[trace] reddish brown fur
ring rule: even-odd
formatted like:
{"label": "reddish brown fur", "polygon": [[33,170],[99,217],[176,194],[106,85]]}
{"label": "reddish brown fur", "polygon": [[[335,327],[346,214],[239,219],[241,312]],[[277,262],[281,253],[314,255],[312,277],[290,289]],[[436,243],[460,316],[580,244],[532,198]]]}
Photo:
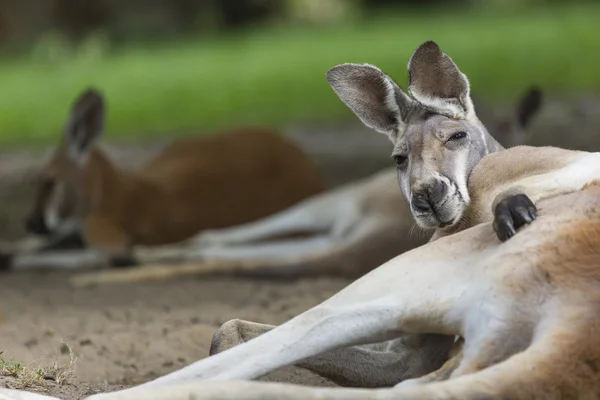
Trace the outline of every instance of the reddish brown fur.
{"label": "reddish brown fur", "polygon": [[489,385],[489,394],[502,394],[502,398],[527,399],[600,398],[600,245],[600,182],[587,185],[583,190],[550,199],[542,203],[539,216],[547,215],[559,221],[545,227],[549,236],[530,257],[535,257],[533,268],[536,281],[516,282],[519,277],[513,277],[516,285],[524,286],[529,285],[529,290],[539,290],[544,285],[550,288],[550,296],[558,301],[558,317],[551,317],[550,323],[555,325],[548,334],[548,343],[537,353],[532,353],[520,366],[536,365],[523,376],[523,369],[518,368],[513,372],[508,368]]}
{"label": "reddish brown fur", "polygon": [[[505,375],[500,382],[522,382],[504,388],[503,395],[508,394],[510,399],[595,398],[600,397],[600,284],[600,248],[599,244],[600,232],[600,184],[596,182],[577,192],[552,199],[546,202],[540,214],[560,216],[561,220],[551,238],[538,249],[535,265],[536,275],[544,277],[545,283],[551,287],[552,295],[559,299],[561,320],[550,335],[552,343],[541,356],[545,359],[539,362],[526,381]],[[537,385],[531,383],[538,380]]]}
{"label": "reddish brown fur", "polygon": [[[489,394],[502,395],[502,398],[519,399],[553,399],[600,398],[600,248],[598,241],[600,237],[600,187],[596,184],[581,191],[554,199],[562,203],[561,210],[559,204],[548,205],[553,214],[566,214],[564,222],[557,226],[557,232],[539,250],[539,256],[534,267],[550,286],[560,305],[560,319],[548,337],[548,343],[537,353],[532,353],[512,373],[509,368],[503,369],[503,373],[494,380],[487,376],[486,381],[495,383],[488,386]],[[532,366],[525,375],[521,367]],[[572,212],[570,207],[576,208],[578,212]],[[566,210],[564,204],[570,204]]]}
{"label": "reddish brown fur", "polygon": [[193,138],[176,141],[140,170],[129,172],[123,171],[114,166],[100,149],[92,149],[89,161],[80,175],[66,154],[64,143],[59,147],[52,160],[42,173],[42,179],[63,179],[76,180],[84,192],[84,203],[71,206],[89,208],[84,224],[84,233],[90,245],[112,252],[122,252],[132,245],[160,245],[184,240],[204,229],[225,227],[251,221],[275,213],[323,190],[324,184],[314,164],[304,152],[275,132],[262,128],[246,128],[200,138]]}

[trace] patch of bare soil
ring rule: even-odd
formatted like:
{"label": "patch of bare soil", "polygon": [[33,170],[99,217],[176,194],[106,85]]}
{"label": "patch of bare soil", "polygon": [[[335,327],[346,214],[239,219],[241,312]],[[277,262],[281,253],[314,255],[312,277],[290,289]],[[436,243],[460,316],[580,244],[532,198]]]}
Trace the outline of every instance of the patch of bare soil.
{"label": "patch of bare soil", "polygon": [[[273,324],[279,324],[324,300],[345,286],[348,282],[341,279],[325,279],[303,280],[289,283],[235,279],[190,279],[143,285],[107,286],[74,291],[67,284],[67,273],[47,273],[0,274],[0,308],[3,318],[0,328],[0,347],[4,359],[17,361],[30,369],[47,369],[55,365],[64,368],[72,368],[73,374],[58,383],[56,378],[50,377],[33,382],[27,389],[45,392],[68,400],[81,398],[92,393],[140,383],[172,371],[207,356],[212,336],[221,324],[234,317]],[[329,381],[298,368],[287,368],[265,378],[315,385],[330,385]],[[23,386],[18,378],[3,376],[0,381],[1,386],[18,388]],[[63,350],[66,344],[71,348],[76,359],[74,365],[69,366],[70,354]]]}

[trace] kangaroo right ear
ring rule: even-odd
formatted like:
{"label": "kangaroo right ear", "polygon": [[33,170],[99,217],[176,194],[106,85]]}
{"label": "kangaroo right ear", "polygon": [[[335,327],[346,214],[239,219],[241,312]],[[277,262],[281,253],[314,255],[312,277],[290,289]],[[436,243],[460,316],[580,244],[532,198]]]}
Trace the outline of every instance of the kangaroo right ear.
{"label": "kangaroo right ear", "polygon": [[365,125],[388,136],[393,143],[399,136],[403,134],[406,124],[406,119],[413,101],[405,94],[395,82],[378,68],[368,64],[356,64],[346,63],[331,68],[327,73],[326,77],[328,82],[338,96],[359,118]]}
{"label": "kangaroo right ear", "polygon": [[101,135],[103,131],[105,107],[102,93],[93,88],[89,88],[81,94],[71,107],[71,112],[66,125],[65,135],[68,156],[75,162],[80,165],[85,164],[90,151],[94,143]]}
{"label": "kangaroo right ear", "polygon": [[528,90],[523,96],[519,102],[516,111],[517,121],[522,128],[526,128],[532,119],[537,113],[540,109],[542,105],[543,101],[543,94],[540,88],[536,86],[531,86]]}

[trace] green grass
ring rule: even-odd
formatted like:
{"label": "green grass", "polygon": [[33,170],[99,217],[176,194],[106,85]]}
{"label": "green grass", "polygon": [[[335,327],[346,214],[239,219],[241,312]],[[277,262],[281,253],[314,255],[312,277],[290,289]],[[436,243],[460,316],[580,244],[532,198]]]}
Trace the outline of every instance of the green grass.
{"label": "green grass", "polygon": [[470,79],[474,92],[486,98],[511,100],[530,83],[538,83],[546,90],[566,94],[598,91],[600,87],[600,45],[598,39],[599,4],[507,15],[470,13],[433,15],[419,14],[392,15],[372,20],[320,28],[271,29],[215,39],[202,38],[152,46],[121,48],[99,58],[79,56],[62,62],[35,61],[31,58],[7,59],[0,62],[0,143],[43,143],[57,141],[73,98],[86,86],[95,85],[106,93],[108,104],[107,131],[112,138],[141,138],[204,131],[229,125],[255,123],[279,125],[297,122],[350,118],[350,114],[326,83],[325,74],[330,67],[343,62],[366,62],[378,65],[404,86],[406,79],[406,64],[412,52],[423,41],[433,39],[454,59]]}

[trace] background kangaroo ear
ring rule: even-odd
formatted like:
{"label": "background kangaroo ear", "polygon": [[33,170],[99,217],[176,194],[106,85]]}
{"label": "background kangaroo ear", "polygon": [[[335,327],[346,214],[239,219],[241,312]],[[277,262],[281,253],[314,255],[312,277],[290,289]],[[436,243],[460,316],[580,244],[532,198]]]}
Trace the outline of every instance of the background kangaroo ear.
{"label": "background kangaroo ear", "polygon": [[65,129],[65,137],[68,156],[79,165],[83,165],[87,161],[87,157],[95,142],[101,135],[103,131],[104,125],[105,103],[101,92],[93,88],[89,88],[82,93],[72,105],[70,114]]}
{"label": "background kangaroo ear", "polygon": [[338,96],[359,118],[365,125],[379,132],[386,134],[394,143],[398,136],[404,132],[407,116],[413,101],[405,94],[395,82],[378,68],[367,64],[356,64],[346,63],[334,67],[328,71],[326,77],[328,82]]}
{"label": "background kangaroo ear", "polygon": [[427,41],[418,47],[410,58],[408,66],[409,79],[408,92],[413,98],[427,108],[438,113],[454,118],[464,118],[474,112],[474,107],[470,95],[470,85],[468,79],[458,68],[449,56],[442,52],[438,45],[432,41]]}
{"label": "background kangaroo ear", "polygon": [[516,113],[518,124],[523,128],[527,127],[532,119],[538,112],[541,108],[543,103],[543,94],[541,89],[536,86],[532,86],[524,93],[517,106]]}

